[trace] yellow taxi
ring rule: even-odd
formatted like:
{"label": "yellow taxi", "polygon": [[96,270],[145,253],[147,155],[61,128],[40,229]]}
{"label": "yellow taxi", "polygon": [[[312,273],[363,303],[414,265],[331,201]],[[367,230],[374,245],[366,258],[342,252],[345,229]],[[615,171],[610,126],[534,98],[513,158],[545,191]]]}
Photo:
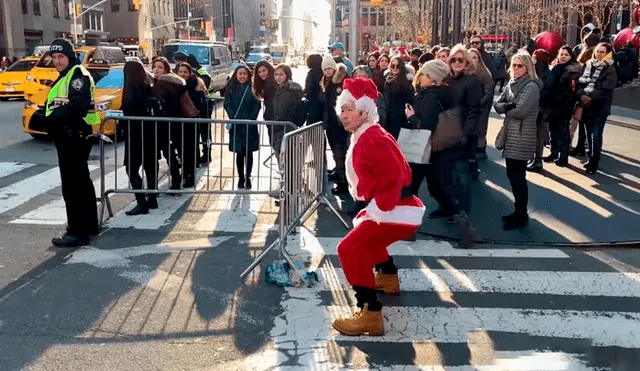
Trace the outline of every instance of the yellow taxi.
{"label": "yellow taxi", "polygon": [[[47,90],[60,75],[54,66],[49,52],[47,51],[41,57],[31,71],[26,76],[24,99],[28,99],[43,89]],[[122,63],[126,62],[124,53],[121,48],[117,47],[101,46],[80,46],[75,48],[77,58],[86,68],[93,59],[106,60],[112,63]]]}
{"label": "yellow taxi", "polygon": [[[122,102],[122,94],[124,81],[123,64],[110,65],[90,64],[87,68],[93,77],[95,85],[95,109],[102,120],[107,110],[120,110]],[[43,139],[47,137],[47,132],[44,120],[44,112],[49,90],[44,88],[28,99],[23,110],[22,119],[24,132],[37,139]],[[104,134],[112,136],[116,134],[116,125],[115,120],[109,120],[105,125]],[[99,125],[93,127],[94,132],[99,131]],[[33,115],[38,111],[37,115]]]}
{"label": "yellow taxi", "polygon": [[7,68],[4,72],[0,73],[0,100],[6,100],[10,98],[23,98],[24,96],[26,76],[34,67],[38,61],[40,57],[26,57],[16,62]]}

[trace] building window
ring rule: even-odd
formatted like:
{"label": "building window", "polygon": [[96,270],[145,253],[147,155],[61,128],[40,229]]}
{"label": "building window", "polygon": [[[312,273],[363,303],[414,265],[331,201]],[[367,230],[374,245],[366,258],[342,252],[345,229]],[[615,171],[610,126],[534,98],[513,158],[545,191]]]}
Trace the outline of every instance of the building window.
{"label": "building window", "polygon": [[63,0],[64,8],[65,19],[71,19],[70,6],[70,1],[68,0]]}
{"label": "building window", "polygon": [[28,14],[28,9],[27,0],[21,0],[21,6],[23,15],[24,14]]}
{"label": "building window", "polygon": [[157,6],[155,0],[153,3],[153,14],[156,14],[157,12]]}
{"label": "building window", "polygon": [[111,12],[119,12],[120,4],[120,0],[111,0]]}
{"label": "building window", "polygon": [[36,15],[41,15],[40,2],[40,0],[33,0],[33,14]]}
{"label": "building window", "polygon": [[52,0],[53,16],[55,18],[59,18],[60,16],[59,11],[59,7],[58,0]]}

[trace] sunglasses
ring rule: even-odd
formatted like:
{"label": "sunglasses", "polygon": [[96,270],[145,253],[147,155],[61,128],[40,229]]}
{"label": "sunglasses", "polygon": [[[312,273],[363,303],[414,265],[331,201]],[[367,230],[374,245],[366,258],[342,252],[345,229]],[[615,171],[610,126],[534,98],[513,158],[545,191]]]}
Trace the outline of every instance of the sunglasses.
{"label": "sunglasses", "polygon": [[464,63],[465,61],[465,59],[463,58],[451,58],[450,61],[452,63]]}
{"label": "sunglasses", "polygon": [[391,70],[392,69],[396,69],[400,67],[396,64],[394,64],[390,65]]}
{"label": "sunglasses", "polygon": [[471,44],[473,45],[477,45],[482,43],[479,41],[472,41]]}
{"label": "sunglasses", "polygon": [[513,65],[512,63],[512,67],[518,69],[526,67],[522,64],[518,64],[514,63]]}

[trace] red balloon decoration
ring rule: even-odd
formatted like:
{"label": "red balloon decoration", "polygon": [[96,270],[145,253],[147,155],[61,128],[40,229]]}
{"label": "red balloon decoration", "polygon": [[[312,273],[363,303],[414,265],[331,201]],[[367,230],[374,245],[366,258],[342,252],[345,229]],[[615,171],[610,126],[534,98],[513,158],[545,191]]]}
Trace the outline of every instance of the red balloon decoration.
{"label": "red balloon decoration", "polygon": [[631,41],[634,37],[634,29],[630,26],[620,31],[616,36],[613,42],[613,47],[615,51],[619,51],[624,45]]}
{"label": "red balloon decoration", "polygon": [[640,34],[635,34],[632,39],[631,41],[636,50],[640,50]]}
{"label": "red balloon decoration", "polygon": [[637,1],[634,5],[632,18],[634,21],[636,25],[640,25],[640,3],[637,3]]}
{"label": "red balloon decoration", "polygon": [[555,58],[559,50],[564,43],[563,37],[559,34],[555,32],[551,31],[545,31],[538,34],[535,38],[535,49],[543,49],[550,53],[551,57]]}

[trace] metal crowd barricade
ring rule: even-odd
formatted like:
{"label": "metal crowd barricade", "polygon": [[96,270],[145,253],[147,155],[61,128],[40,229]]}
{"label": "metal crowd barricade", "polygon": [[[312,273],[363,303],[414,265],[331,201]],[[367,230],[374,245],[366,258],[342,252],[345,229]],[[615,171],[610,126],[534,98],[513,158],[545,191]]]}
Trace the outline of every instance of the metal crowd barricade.
{"label": "metal crowd barricade", "polygon": [[[255,269],[271,250],[277,247],[280,253],[295,270],[296,266],[286,251],[287,238],[298,226],[302,226],[306,221],[322,204],[326,205],[337,218],[349,229],[349,225],[324,195],[324,184],[326,145],[325,134],[321,121],[312,125],[306,126],[285,134],[282,144],[280,156],[282,168],[280,179],[280,188],[279,235],[278,239],[263,251],[247,269],[240,276],[244,278]],[[302,278],[299,271],[298,275]]]}
{"label": "metal crowd barricade", "polygon": [[[105,125],[116,125],[116,133],[121,132],[120,128],[127,128],[124,138],[114,137],[112,158],[114,162],[107,163],[105,140],[100,141],[100,167],[101,171],[99,224],[103,226],[105,209],[110,219],[114,215],[109,195],[117,193],[155,195],[162,194],[178,195],[185,194],[264,194],[277,198],[279,193],[278,180],[280,176],[277,165],[265,169],[261,166],[263,157],[261,149],[265,150],[270,156],[273,151],[263,129],[282,127],[284,131],[298,128],[291,122],[240,120],[124,116],[121,111],[108,111],[100,127],[99,135],[104,136]],[[258,126],[259,146],[256,161],[257,171],[253,172],[253,189],[237,189],[236,184],[236,165],[237,153],[229,151],[229,140],[235,140],[236,130],[246,124],[247,133],[250,126]],[[207,130],[215,135],[202,142],[196,125],[208,125]],[[211,147],[210,153],[212,157],[208,163],[199,162],[200,144],[206,152]],[[165,177],[159,165],[161,153],[168,166]],[[125,141],[124,155],[119,156],[119,141]],[[107,171],[113,171],[112,182],[106,183]],[[118,175],[118,170],[124,166],[127,173]],[[245,144],[248,149],[249,137],[245,135]],[[139,174],[132,183],[130,175]],[[249,160],[244,156],[244,170]],[[117,180],[123,176],[127,177],[126,182]],[[229,124],[233,129],[233,134],[226,128]],[[230,179],[232,187],[224,187]],[[153,156],[153,160],[148,162],[148,156]],[[216,172],[212,173],[212,167],[216,168]],[[184,181],[191,180],[193,184]],[[199,168],[199,163],[204,166]]]}

